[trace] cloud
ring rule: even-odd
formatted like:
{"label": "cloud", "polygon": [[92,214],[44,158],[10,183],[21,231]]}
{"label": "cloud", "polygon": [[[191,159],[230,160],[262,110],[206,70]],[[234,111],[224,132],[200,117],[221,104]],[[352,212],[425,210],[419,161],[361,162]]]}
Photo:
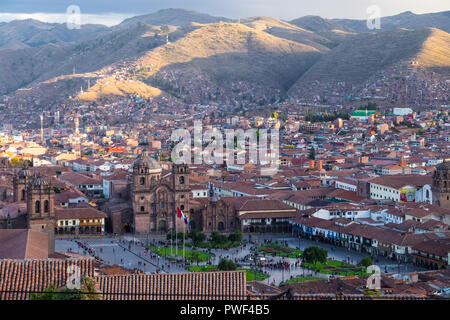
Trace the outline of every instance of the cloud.
{"label": "cloud", "polygon": [[27,13],[44,12],[39,14],[42,18],[55,19],[51,14],[61,15],[70,5],[78,5],[81,9],[85,21],[93,22],[98,21],[105,21],[109,25],[116,23],[123,16],[128,17],[134,15],[140,15],[155,12],[162,9],[173,8],[183,8],[197,11],[217,16],[223,16],[231,18],[240,18],[259,15],[265,15],[288,20],[307,15],[319,15],[325,18],[340,18],[367,19],[366,9],[372,5],[378,5],[381,9],[382,16],[394,15],[406,11],[411,11],[417,14],[431,12],[449,10],[448,0],[328,0],[206,0],[130,0],[121,1],[99,0],[0,0],[0,12],[16,13],[20,15]]}
{"label": "cloud", "polygon": [[[0,13],[0,22],[9,22],[15,20],[19,20],[32,19],[50,23],[66,23],[68,20],[68,15],[64,13],[59,14],[57,13]],[[106,14],[81,14],[81,24],[102,24],[107,26],[111,26],[121,23],[124,19],[137,15],[135,14],[104,13]]]}

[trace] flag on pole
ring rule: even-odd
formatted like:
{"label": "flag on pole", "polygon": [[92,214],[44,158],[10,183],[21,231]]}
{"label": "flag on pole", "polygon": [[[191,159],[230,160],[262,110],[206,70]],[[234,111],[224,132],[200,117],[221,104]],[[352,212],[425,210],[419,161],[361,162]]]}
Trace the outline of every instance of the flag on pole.
{"label": "flag on pole", "polygon": [[184,214],[181,209],[177,207],[177,217],[181,219],[183,219]]}
{"label": "flag on pole", "polygon": [[184,221],[185,225],[189,226],[188,227],[188,231],[190,232],[191,231],[190,222],[189,218],[185,215],[184,217]]}
{"label": "flag on pole", "polygon": [[190,225],[190,221],[188,216],[184,214],[184,212],[179,208],[177,208],[177,217],[181,219],[188,228],[189,232],[191,230]]}

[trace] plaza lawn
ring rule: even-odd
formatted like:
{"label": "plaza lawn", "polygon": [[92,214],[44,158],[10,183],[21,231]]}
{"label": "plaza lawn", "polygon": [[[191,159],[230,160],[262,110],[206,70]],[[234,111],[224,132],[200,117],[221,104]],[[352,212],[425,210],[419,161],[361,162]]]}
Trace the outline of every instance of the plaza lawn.
{"label": "plaza lawn", "polygon": [[196,246],[192,243],[186,244],[186,246],[202,248],[209,249],[214,249],[233,248],[238,247],[244,244],[245,243],[238,242],[234,242],[228,241],[222,244],[217,244],[207,241],[209,242],[202,242],[196,245]]}
{"label": "plaza lawn", "polygon": [[[269,276],[261,272],[248,269],[240,268],[236,269],[238,270],[245,270],[246,272],[246,281],[254,281],[254,280],[258,281],[262,281],[267,278]],[[216,265],[206,265],[204,266],[191,266],[189,267],[189,271],[196,272],[204,272],[219,271],[218,266]]]}
{"label": "plaza lawn", "polygon": [[[193,250],[189,249],[185,249],[185,256],[187,260],[187,261],[194,262],[201,262],[208,261],[211,257],[211,255],[202,251]],[[176,255],[182,258],[183,256],[183,252],[182,248],[178,248],[178,251],[176,251],[176,248],[172,248],[168,247],[169,248],[151,246],[147,248],[149,249],[149,250],[158,254],[161,256],[168,256],[178,254]],[[193,252],[197,252],[198,257],[195,257]]]}
{"label": "plaza lawn", "polygon": [[246,281],[262,281],[268,278],[269,276],[264,273],[261,272],[248,269],[240,269],[246,271]]}
{"label": "plaza lawn", "polygon": [[352,276],[357,275],[362,276],[366,276],[367,274],[364,267],[362,267],[335,260],[328,260],[325,264],[318,262],[315,265],[307,263],[306,262],[305,267],[309,267],[310,270],[314,270],[322,274],[326,274],[346,276]]}
{"label": "plaza lawn", "polygon": [[196,272],[204,272],[219,271],[217,265],[203,265],[199,266],[193,265],[188,267],[189,271]]}
{"label": "plaza lawn", "polygon": [[320,280],[325,280],[327,279],[316,277],[295,277],[281,284],[281,285],[285,285],[294,283],[298,283],[311,281]]}
{"label": "plaza lawn", "polygon": [[259,247],[258,250],[263,252],[269,255],[273,255],[282,257],[293,258],[298,258],[302,255],[302,251],[278,244],[268,244]]}

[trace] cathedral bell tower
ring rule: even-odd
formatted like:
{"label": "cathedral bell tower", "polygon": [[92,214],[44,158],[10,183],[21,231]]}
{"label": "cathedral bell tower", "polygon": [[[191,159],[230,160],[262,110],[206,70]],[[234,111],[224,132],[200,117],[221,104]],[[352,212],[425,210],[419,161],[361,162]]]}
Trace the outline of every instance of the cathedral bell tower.
{"label": "cathedral bell tower", "polygon": [[190,170],[188,164],[173,164],[172,171],[172,181],[173,187],[175,191],[175,197],[176,207],[180,208],[183,212],[189,215],[189,205],[190,193],[191,191],[189,178]]}
{"label": "cathedral bell tower", "polygon": [[152,188],[160,182],[162,173],[162,169],[158,161],[150,157],[145,149],[135,160],[132,165],[130,178],[131,180],[131,198],[133,210],[133,217],[132,228],[134,232],[148,232],[150,229],[150,216],[153,212],[155,208],[152,204],[151,193]]}
{"label": "cathedral bell tower", "polygon": [[27,189],[28,185],[33,181],[34,176],[33,172],[29,169],[25,167],[18,172],[18,173],[14,175],[13,180],[13,186],[14,202],[26,202],[27,200]]}
{"label": "cathedral bell tower", "polygon": [[433,185],[432,189],[433,203],[434,204],[438,205],[443,208],[450,209],[450,162],[443,162],[437,166],[436,170],[433,176]]}
{"label": "cathedral bell tower", "polygon": [[49,254],[54,253],[55,241],[55,221],[56,223],[54,204],[54,198],[55,194],[50,182],[39,174],[39,175],[34,178],[27,188],[27,200],[28,228],[37,231],[48,233],[49,249]]}

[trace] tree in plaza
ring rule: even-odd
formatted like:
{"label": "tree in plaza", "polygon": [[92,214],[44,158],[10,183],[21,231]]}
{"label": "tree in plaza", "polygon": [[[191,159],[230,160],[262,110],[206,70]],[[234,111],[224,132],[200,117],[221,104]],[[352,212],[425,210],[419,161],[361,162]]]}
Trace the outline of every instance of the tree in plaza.
{"label": "tree in plaza", "polygon": [[218,232],[215,231],[211,233],[210,237],[210,241],[214,244],[223,244],[227,241],[227,237],[225,235],[221,234]]}
{"label": "tree in plaza", "polygon": [[359,264],[362,266],[367,267],[371,266],[372,264],[372,258],[368,256],[365,257],[361,260]]}
{"label": "tree in plaza", "polygon": [[186,233],[180,232],[176,233],[175,231],[172,231],[167,234],[167,240],[173,240],[175,241],[176,239],[181,240],[183,240],[183,236],[187,239],[189,235]]}
{"label": "tree in plaza", "polygon": [[236,231],[232,233],[228,236],[228,241],[233,242],[241,242],[243,237],[242,234],[242,232],[238,230],[239,231]]}
{"label": "tree in plaza", "polygon": [[221,259],[218,265],[218,269],[222,271],[232,271],[237,269],[237,268],[236,264],[232,261],[227,259]]}
{"label": "tree in plaza", "polygon": [[307,263],[309,263],[314,265],[318,262],[323,263],[325,263],[327,260],[328,251],[324,249],[316,246],[312,246],[305,249],[302,254],[302,259]]}
{"label": "tree in plaza", "polygon": [[196,230],[192,230],[189,235],[190,239],[191,238],[194,245],[197,245],[206,240],[206,235],[203,233]]}
{"label": "tree in plaza", "polygon": [[198,266],[199,264],[200,259],[201,261],[201,256],[199,251],[195,250],[192,250],[190,254],[190,256],[191,260],[195,262],[196,260],[197,264]]}

